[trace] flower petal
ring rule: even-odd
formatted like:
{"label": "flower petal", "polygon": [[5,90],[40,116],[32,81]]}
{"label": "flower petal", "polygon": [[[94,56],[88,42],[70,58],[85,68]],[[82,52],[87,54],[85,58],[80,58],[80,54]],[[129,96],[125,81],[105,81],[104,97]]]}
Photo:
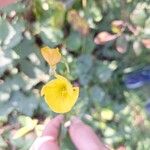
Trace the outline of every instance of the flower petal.
{"label": "flower petal", "polygon": [[65,86],[66,85],[67,90],[71,95],[73,91],[72,87],[72,84],[64,77],[60,75],[56,74],[55,77],[62,82],[64,82]]}
{"label": "flower petal", "polygon": [[[57,75],[56,74],[56,79],[54,79],[49,82],[44,86],[43,87],[41,91],[41,95],[44,95],[45,99],[45,100],[48,105],[52,110],[53,111],[57,113],[65,113],[71,110],[71,109],[74,105],[77,100],[77,99],[79,95],[79,87],[72,87],[71,83],[65,78],[63,76]],[[62,90],[65,86],[66,93],[64,94],[62,94]]]}
{"label": "flower petal", "polygon": [[40,49],[42,50],[41,51],[42,55],[47,62],[50,66],[54,66],[58,63],[59,63],[61,59],[61,55],[58,48],[54,48],[44,47]]}

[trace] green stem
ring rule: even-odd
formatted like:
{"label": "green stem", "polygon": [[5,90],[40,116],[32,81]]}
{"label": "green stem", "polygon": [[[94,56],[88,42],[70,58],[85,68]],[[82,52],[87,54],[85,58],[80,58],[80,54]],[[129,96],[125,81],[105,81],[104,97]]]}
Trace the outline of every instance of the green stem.
{"label": "green stem", "polygon": [[69,65],[65,62],[65,66],[67,70],[67,73],[70,73]]}
{"label": "green stem", "polygon": [[65,66],[68,74],[70,73],[69,65],[68,64],[65,58],[63,58],[62,63],[64,63]]}

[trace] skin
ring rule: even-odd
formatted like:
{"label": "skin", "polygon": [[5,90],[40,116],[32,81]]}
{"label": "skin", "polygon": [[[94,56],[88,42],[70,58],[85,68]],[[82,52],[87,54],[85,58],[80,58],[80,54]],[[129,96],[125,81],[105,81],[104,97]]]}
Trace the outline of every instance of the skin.
{"label": "skin", "polygon": [[74,118],[73,119],[71,125],[69,129],[69,133],[72,141],[78,150],[107,150],[107,149],[95,133],[91,127],[85,124],[79,119],[76,117]]}
{"label": "skin", "polygon": [[[97,136],[92,129],[92,128],[85,124],[79,119],[75,117],[74,117],[71,122],[71,125],[68,130],[71,139],[77,149],[78,150],[109,150],[105,146],[100,140]],[[58,116],[51,120],[46,126],[43,132],[42,136],[49,136],[53,137],[53,139],[43,143],[43,144],[40,145],[40,150],[49,150],[51,149],[56,150],[60,150],[58,142],[58,139],[60,127],[63,122],[64,119],[62,115],[58,115]]]}
{"label": "skin", "polygon": [[17,0],[0,0],[0,7],[4,7],[10,4],[15,2]]}

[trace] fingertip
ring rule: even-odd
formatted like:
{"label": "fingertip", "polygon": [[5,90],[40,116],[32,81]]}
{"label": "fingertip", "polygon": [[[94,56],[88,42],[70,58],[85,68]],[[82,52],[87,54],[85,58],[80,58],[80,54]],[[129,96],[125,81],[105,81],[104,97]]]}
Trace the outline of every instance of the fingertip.
{"label": "fingertip", "polygon": [[64,116],[63,115],[59,115],[57,116],[50,121],[49,125],[53,128],[54,127],[59,128],[61,124],[64,120]]}
{"label": "fingertip", "polygon": [[64,120],[64,116],[63,115],[59,115],[57,116],[48,122],[48,123],[45,127],[43,131],[42,135],[52,135],[56,137],[57,137],[59,133],[59,129],[61,125],[61,124]]}
{"label": "fingertip", "polygon": [[53,119],[55,119],[60,122],[62,123],[64,120],[64,116],[62,114],[58,115],[58,116]]}
{"label": "fingertip", "polygon": [[81,128],[81,131],[84,126],[83,122],[77,117],[76,116],[72,116],[71,119],[71,124],[68,131],[69,131],[69,132],[71,136],[72,134],[73,138],[76,133],[77,130],[78,132]]}

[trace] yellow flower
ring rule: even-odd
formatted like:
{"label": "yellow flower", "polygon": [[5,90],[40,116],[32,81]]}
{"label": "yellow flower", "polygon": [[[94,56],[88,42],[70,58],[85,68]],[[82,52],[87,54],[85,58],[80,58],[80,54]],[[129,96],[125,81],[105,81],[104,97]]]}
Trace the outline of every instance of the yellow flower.
{"label": "yellow flower", "polygon": [[47,62],[51,67],[55,66],[56,64],[60,62],[61,58],[61,55],[58,48],[50,48],[46,46],[46,47],[41,48],[41,51],[42,55]]}
{"label": "yellow flower", "polygon": [[59,75],[55,75],[56,79],[54,79],[50,81],[45,85],[43,87],[41,91],[41,95],[44,96],[45,100],[48,105],[52,110],[53,111],[57,113],[64,113],[69,112],[74,105],[77,100],[77,99],[79,95],[79,87],[73,87],[69,81],[65,78],[64,77]]}

